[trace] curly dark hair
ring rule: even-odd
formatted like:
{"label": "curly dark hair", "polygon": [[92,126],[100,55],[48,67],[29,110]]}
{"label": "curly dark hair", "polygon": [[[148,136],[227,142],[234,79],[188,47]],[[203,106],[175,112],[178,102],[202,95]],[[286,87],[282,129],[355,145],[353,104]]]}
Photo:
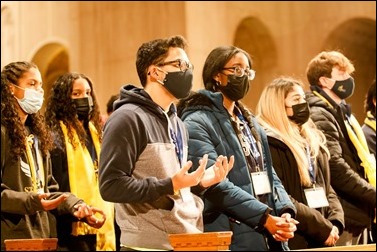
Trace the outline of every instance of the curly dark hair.
{"label": "curly dark hair", "polygon": [[66,73],[57,79],[52,86],[49,98],[48,97],[45,115],[46,119],[46,123],[49,128],[54,134],[56,148],[59,148],[65,152],[65,142],[63,133],[60,124],[61,120],[67,128],[69,141],[75,148],[77,145],[74,140],[73,130],[75,130],[79,138],[81,145],[85,146],[85,143],[87,135],[85,128],[78,118],[77,114],[76,107],[71,97],[73,89],[73,85],[74,81],[81,78],[87,80],[91,89],[91,95],[93,99],[93,109],[89,115],[89,119],[95,126],[99,135],[99,139],[101,140],[102,133],[101,128],[99,107],[93,87],[93,84],[89,77],[81,73]]}
{"label": "curly dark hair", "polygon": [[147,70],[149,66],[153,65],[157,65],[163,61],[167,56],[169,48],[173,47],[176,48],[176,47],[184,49],[187,45],[186,41],[181,35],[177,35],[164,39],[158,39],[147,42],[142,44],[138,50],[137,53],[136,66],[138,75],[142,86],[144,87],[146,83],[147,77]]}
{"label": "curly dark hair", "polygon": [[11,144],[11,154],[16,158],[20,157],[25,150],[26,152],[25,139],[28,136],[24,126],[28,126],[31,132],[36,136],[37,136],[40,144],[40,149],[45,157],[51,149],[53,145],[51,134],[45,126],[44,118],[40,111],[34,114],[29,114],[24,125],[21,120],[18,113],[19,106],[17,101],[11,91],[10,86],[11,84],[15,85],[19,85],[19,79],[32,68],[39,69],[33,62],[20,61],[18,62],[13,62],[3,67],[1,74],[1,125],[6,128]]}
{"label": "curly dark hair", "polygon": [[115,94],[111,96],[107,102],[106,107],[106,111],[108,115],[112,113],[114,109],[113,106],[114,100],[115,102],[118,98],[119,100],[120,94]]}

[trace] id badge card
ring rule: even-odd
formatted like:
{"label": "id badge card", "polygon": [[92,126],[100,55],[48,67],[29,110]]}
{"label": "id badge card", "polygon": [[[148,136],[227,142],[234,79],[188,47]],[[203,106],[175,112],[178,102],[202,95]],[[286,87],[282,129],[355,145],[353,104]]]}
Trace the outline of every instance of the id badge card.
{"label": "id badge card", "polygon": [[181,197],[183,202],[189,202],[193,200],[193,197],[191,192],[190,187],[185,187],[187,188],[183,188],[179,190],[180,194]]}
{"label": "id badge card", "polygon": [[268,193],[271,193],[271,188],[267,173],[266,171],[261,171],[263,172],[257,172],[251,173],[252,182],[253,182],[254,191],[256,195],[260,195]]}
{"label": "id badge card", "polygon": [[305,189],[304,191],[307,201],[309,207],[312,208],[318,208],[325,207],[329,206],[329,205],[324,189],[321,187],[314,187],[316,188]]}

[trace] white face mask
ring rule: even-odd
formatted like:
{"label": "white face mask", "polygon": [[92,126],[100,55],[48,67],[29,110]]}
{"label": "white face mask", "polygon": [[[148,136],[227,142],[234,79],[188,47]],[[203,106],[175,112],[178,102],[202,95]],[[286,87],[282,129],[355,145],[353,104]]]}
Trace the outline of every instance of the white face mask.
{"label": "white face mask", "polygon": [[16,87],[21,89],[25,91],[24,94],[24,98],[20,99],[16,98],[21,108],[28,114],[34,114],[38,112],[41,108],[44,100],[44,93],[30,88],[22,88],[16,85],[13,85]]}

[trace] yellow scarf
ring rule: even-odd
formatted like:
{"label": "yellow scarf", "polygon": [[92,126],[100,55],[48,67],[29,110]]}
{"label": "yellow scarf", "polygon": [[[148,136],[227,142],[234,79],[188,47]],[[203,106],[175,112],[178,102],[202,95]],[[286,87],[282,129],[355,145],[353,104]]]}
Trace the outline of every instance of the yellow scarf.
{"label": "yellow scarf", "polygon": [[365,118],[364,123],[370,127],[376,132],[376,121],[373,117],[372,113],[369,110],[367,113],[367,117]]}
{"label": "yellow scarf", "polygon": [[[72,234],[75,235],[96,234],[97,240],[96,251],[115,251],[114,209],[113,203],[104,201],[100,195],[98,181],[98,163],[94,164],[88,149],[80,144],[79,139],[76,132],[74,130],[74,142],[77,143],[76,149],[74,149],[67,136],[67,129],[63,122],[60,123],[65,139],[68,165],[70,189],[73,194],[82,199],[88,204],[103,210],[106,216],[106,221],[100,229],[96,229],[83,222],[74,222],[72,229]],[[97,155],[98,159],[100,154],[100,144],[97,131],[93,124],[89,122],[89,128]]]}
{"label": "yellow scarf", "polygon": [[367,177],[370,184],[376,187],[376,164],[369,151],[365,136],[360,126],[355,117],[352,114],[349,118],[349,123],[346,122],[347,132],[357,151],[358,155],[361,160],[361,166],[363,166]]}
{"label": "yellow scarf", "polygon": [[[364,133],[363,132],[360,125],[354,116],[353,117],[352,113],[348,120],[345,120],[345,124],[347,129],[347,132],[353,144],[357,151],[357,153],[361,161],[361,166],[364,167],[365,173],[368,180],[370,184],[376,187],[376,165],[375,160],[370,154]],[[322,96],[317,92],[313,90],[313,93],[326,102],[329,106],[333,108],[333,106]]]}

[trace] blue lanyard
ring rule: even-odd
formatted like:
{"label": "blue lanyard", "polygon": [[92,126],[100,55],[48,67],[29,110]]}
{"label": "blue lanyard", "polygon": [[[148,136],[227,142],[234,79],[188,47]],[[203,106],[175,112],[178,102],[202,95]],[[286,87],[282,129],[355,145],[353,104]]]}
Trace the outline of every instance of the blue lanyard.
{"label": "blue lanyard", "polygon": [[242,114],[237,111],[235,112],[236,116],[240,119],[243,124],[244,127],[241,129],[243,134],[246,136],[250,146],[252,154],[254,158],[257,162],[259,167],[263,170],[263,165],[261,155],[258,149],[256,141],[254,137],[251,132],[246,120],[244,118]]}
{"label": "blue lanyard", "polygon": [[308,143],[305,149],[306,149],[306,150],[309,166],[309,172],[312,184],[313,183],[315,183],[314,166],[313,161],[310,156],[310,149]]}
{"label": "blue lanyard", "polygon": [[170,127],[170,133],[173,140],[174,146],[175,144],[175,149],[178,160],[181,166],[182,166],[183,156],[183,143],[181,131],[179,126],[177,122],[177,135],[173,128]]}

